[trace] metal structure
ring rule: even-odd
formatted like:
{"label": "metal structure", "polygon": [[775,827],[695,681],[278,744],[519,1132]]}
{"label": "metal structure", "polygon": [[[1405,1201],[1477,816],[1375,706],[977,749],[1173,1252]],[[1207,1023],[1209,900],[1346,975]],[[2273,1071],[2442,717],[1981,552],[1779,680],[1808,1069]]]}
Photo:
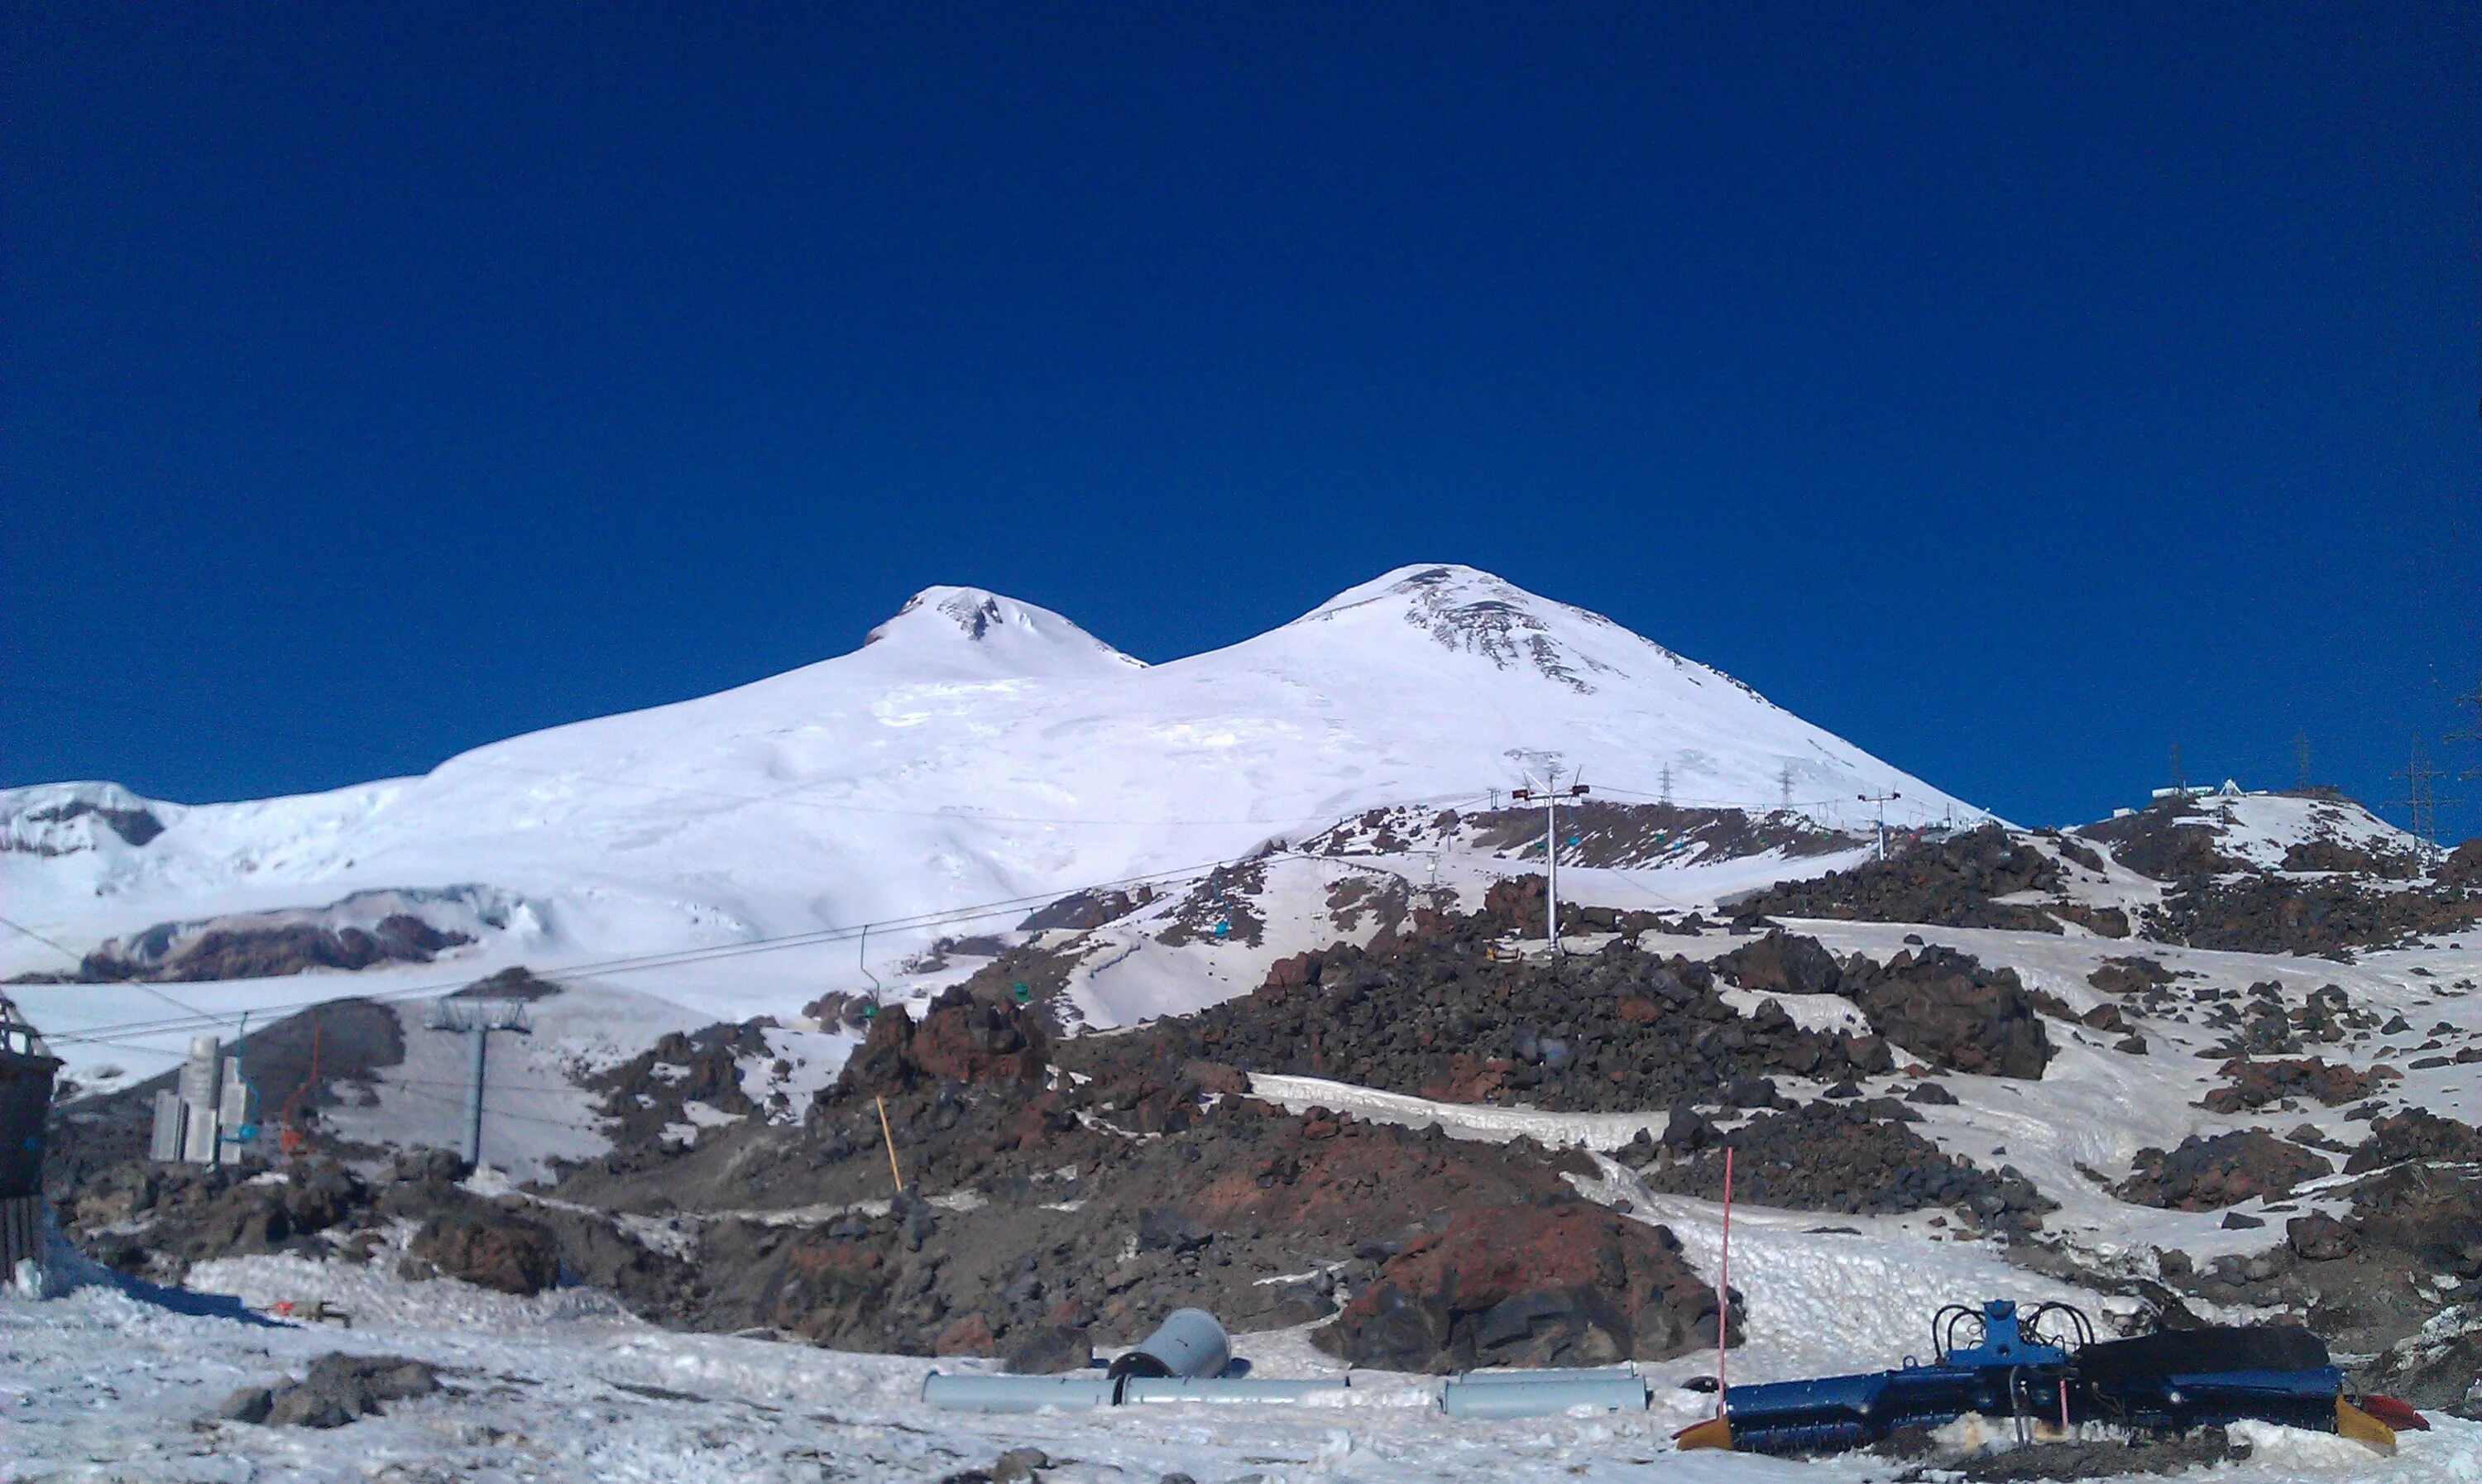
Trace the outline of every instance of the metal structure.
{"label": "metal structure", "polygon": [[2022,1316],[2011,1300],[1992,1300],[1976,1311],[1951,1304],[1933,1317],[1933,1361],[1886,1371],[1740,1387],[1729,1392],[1719,1417],[1681,1431],[1678,1445],[1805,1455],[1867,1446],[1899,1428],[1936,1426],[1970,1413],[2012,1421],[2021,1443],[2055,1427],[2064,1435],[2089,1421],[2144,1432],[2178,1432],[2250,1418],[2338,1434],[2391,1452],[2395,1426],[2425,1425],[2410,1409],[2389,1398],[2349,1396],[2320,1339],[2299,1327],[2205,1328],[2097,1343],[2090,1320],[2071,1305],[2044,1304]]}
{"label": "metal structure", "polygon": [[1172,1312],[1154,1332],[1104,1370],[1056,1376],[1035,1376],[932,1373],[924,1379],[923,1402],[943,1410],[1012,1414],[1186,1403],[1296,1403],[1350,1387],[1350,1377],[1267,1380],[1226,1375],[1231,1366],[1228,1339],[1219,1321],[1202,1310],[1183,1309]]}
{"label": "metal structure", "polygon": [[2412,739],[2407,766],[2390,775],[2406,782],[2406,796],[2390,802],[2408,810],[2410,832],[2434,847],[2439,843],[2437,809],[2441,803],[2453,804],[2460,801],[2439,798],[2432,784],[2446,775],[2429,765],[2420,737],[2417,733]]}
{"label": "metal structure", "polygon": [[462,1156],[467,1165],[480,1168],[488,1037],[493,1030],[526,1034],[532,1027],[525,1003],[520,1000],[487,998],[463,999],[452,996],[436,1001],[425,1022],[430,1029],[469,1035],[470,1052]]}
{"label": "metal structure", "polygon": [[[1573,783],[1565,790],[1547,785],[1541,789],[1525,788],[1512,791],[1511,800],[1528,802],[1540,798],[1546,808],[1545,857],[1546,866],[1546,940],[1555,954],[1559,951],[1559,936],[1557,924],[1557,859],[1559,840],[1556,813],[1557,803],[1562,799],[1583,797],[1590,790],[1581,783]],[[1548,776],[1556,782],[1555,771]]]}
{"label": "metal structure", "polygon": [[193,1037],[189,1054],[178,1073],[174,1087],[156,1092],[148,1157],[160,1161],[211,1165],[238,1160],[242,1147],[254,1140],[256,1130],[251,1121],[252,1090],[242,1073],[239,1041],[230,1056],[223,1054],[221,1041],[215,1036]]}
{"label": "metal structure", "polygon": [[1887,859],[1887,829],[1885,815],[1885,803],[1903,798],[1900,791],[1891,790],[1882,794],[1863,793],[1857,795],[1858,802],[1872,803],[1875,808],[1876,839],[1876,860],[1883,861]]}
{"label": "metal structure", "polygon": [[0,1281],[13,1278],[20,1261],[41,1262],[44,1254],[41,1183],[47,1119],[60,1060],[52,1056],[35,1028],[22,1019],[13,1001],[0,994]]}

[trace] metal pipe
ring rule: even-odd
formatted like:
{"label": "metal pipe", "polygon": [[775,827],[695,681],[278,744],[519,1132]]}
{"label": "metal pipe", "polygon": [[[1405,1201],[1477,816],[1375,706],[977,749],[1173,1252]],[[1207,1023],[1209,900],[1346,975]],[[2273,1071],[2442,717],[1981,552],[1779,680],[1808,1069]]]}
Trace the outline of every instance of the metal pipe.
{"label": "metal pipe", "polygon": [[1645,1411],[1650,1397],[1644,1379],[1630,1372],[1584,1371],[1569,1374],[1547,1370],[1528,1376],[1452,1377],[1441,1387],[1440,1407],[1447,1416],[1483,1418],[1557,1416],[1580,1408],[1601,1411]]}
{"label": "metal pipe", "polygon": [[466,1129],[463,1155],[468,1166],[479,1171],[488,1022],[488,1017],[478,1015],[469,1032],[471,1045],[466,1111]]}
{"label": "metal pipe", "polygon": [[925,1378],[921,1396],[925,1404],[944,1410],[1005,1414],[1029,1414],[1046,1410],[1065,1411],[1094,1410],[1110,1404],[1115,1383],[1099,1373],[1062,1376],[953,1375],[934,1372]]}

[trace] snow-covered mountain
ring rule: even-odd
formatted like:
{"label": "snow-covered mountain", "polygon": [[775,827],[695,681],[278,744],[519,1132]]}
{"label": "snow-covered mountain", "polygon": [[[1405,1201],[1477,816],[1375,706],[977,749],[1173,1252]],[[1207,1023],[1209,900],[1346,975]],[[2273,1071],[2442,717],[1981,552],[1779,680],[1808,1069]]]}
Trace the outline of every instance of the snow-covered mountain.
{"label": "snow-covered mountain", "polygon": [[[1055,613],[973,589],[929,588],[851,653],[715,696],[527,734],[449,759],[429,773],[301,797],[190,807],[152,803],[108,783],[57,784],[0,793],[0,884],[14,917],[78,950],[170,920],[307,908],[379,890],[491,889],[529,907],[516,920],[536,950],[612,955],[713,944],[1048,894],[1238,856],[1383,805],[1480,803],[1555,769],[1610,796],[1773,810],[1785,799],[1824,822],[1853,826],[1869,816],[1857,794],[1899,792],[1890,820],[1980,820],[1984,814],[1767,702],[1747,686],[1597,617],[1462,566],[1414,566],[1389,572],[1273,631],[1229,648],[1149,668]],[[0,946],[5,972],[62,968],[57,952],[18,939]]]}

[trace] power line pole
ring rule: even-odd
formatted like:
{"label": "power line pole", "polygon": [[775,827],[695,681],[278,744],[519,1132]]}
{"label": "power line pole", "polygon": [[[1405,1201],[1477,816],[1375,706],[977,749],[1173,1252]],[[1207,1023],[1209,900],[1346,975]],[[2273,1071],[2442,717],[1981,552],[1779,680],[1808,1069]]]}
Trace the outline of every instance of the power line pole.
{"label": "power line pole", "polygon": [[1659,798],[1662,805],[1669,808],[1672,804],[1673,767],[1668,761],[1661,770]]}
{"label": "power line pole", "polygon": [[2438,843],[2437,807],[2442,803],[2456,803],[2453,799],[2442,800],[2435,793],[2433,782],[2445,775],[2428,765],[2419,733],[2412,738],[2407,766],[2390,775],[2406,783],[2405,797],[2390,802],[2408,810],[2410,832],[2435,847]]}
{"label": "power line pole", "polygon": [[[1585,784],[1572,783],[1568,789],[1548,785],[1539,790],[1528,788],[1512,791],[1512,800],[1530,801],[1540,797],[1546,808],[1545,857],[1546,861],[1546,939],[1555,954],[1560,951],[1557,924],[1557,882],[1556,873],[1558,839],[1556,809],[1559,799],[1582,797],[1589,792]],[[1556,770],[1547,770],[1546,777],[1556,784]]]}
{"label": "power line pole", "polygon": [[2179,748],[2177,740],[2171,743],[2169,759],[2172,788],[2178,794],[2186,795],[2185,778]]}
{"label": "power line pole", "polygon": [[1780,768],[1778,781],[1780,789],[1780,811],[1789,811],[1791,805],[1791,797],[1794,776],[1792,765],[1787,761]]}
{"label": "power line pole", "polygon": [[453,996],[436,1001],[426,1023],[432,1029],[468,1034],[471,1041],[464,1137],[463,1157],[467,1165],[479,1171],[486,1084],[488,1040],[491,1031],[530,1032],[530,1021],[524,1001],[504,999],[459,999]]}
{"label": "power line pole", "polygon": [[1902,798],[1901,792],[1892,790],[1882,794],[1863,793],[1857,796],[1860,802],[1872,803],[1876,808],[1876,833],[1877,836],[1876,859],[1884,862],[1887,858],[1886,839],[1885,803]]}
{"label": "power line pole", "polygon": [[[2446,734],[2442,740],[2451,745],[2466,743],[2482,744],[2482,680],[2478,680],[2472,690],[2452,698],[2456,705],[2473,707],[2475,714],[2473,720],[2461,729]],[[2462,772],[2459,777],[2468,780],[2482,779],[2482,766]]]}
{"label": "power line pole", "polygon": [[2310,745],[2305,730],[2297,732],[2293,742],[2293,750],[2297,773],[2297,789],[2306,792],[2313,786],[2310,760]]}

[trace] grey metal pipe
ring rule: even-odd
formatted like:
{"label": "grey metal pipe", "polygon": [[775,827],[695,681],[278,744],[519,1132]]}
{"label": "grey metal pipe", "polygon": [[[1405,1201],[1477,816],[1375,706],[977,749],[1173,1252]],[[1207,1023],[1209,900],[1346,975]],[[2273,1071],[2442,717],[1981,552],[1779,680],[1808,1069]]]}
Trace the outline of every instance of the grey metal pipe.
{"label": "grey metal pipe", "polygon": [[1127,1405],[1175,1403],[1240,1404],[1296,1403],[1324,1392],[1350,1389],[1350,1378],[1281,1379],[1235,1378],[1131,1377],[1122,1383],[1121,1402]]}
{"label": "grey metal pipe", "polygon": [[1571,1373],[1545,1371],[1529,1377],[1466,1375],[1450,1378],[1441,1388],[1440,1406],[1445,1415],[1462,1418],[1491,1418],[1556,1416],[1580,1408],[1601,1411],[1645,1411],[1650,1397],[1644,1379],[1632,1373],[1608,1371]]}
{"label": "grey metal pipe", "polygon": [[1062,1376],[956,1375],[934,1372],[925,1377],[921,1398],[926,1404],[943,1410],[1005,1414],[1030,1414],[1046,1410],[1069,1411],[1092,1410],[1111,1404],[1115,1382],[1098,1372]]}
{"label": "grey metal pipe", "polygon": [[479,1171],[481,1167],[480,1155],[488,1022],[488,1017],[478,1016],[469,1033],[471,1042],[469,1082],[467,1093],[465,1144],[463,1154],[466,1164]]}

